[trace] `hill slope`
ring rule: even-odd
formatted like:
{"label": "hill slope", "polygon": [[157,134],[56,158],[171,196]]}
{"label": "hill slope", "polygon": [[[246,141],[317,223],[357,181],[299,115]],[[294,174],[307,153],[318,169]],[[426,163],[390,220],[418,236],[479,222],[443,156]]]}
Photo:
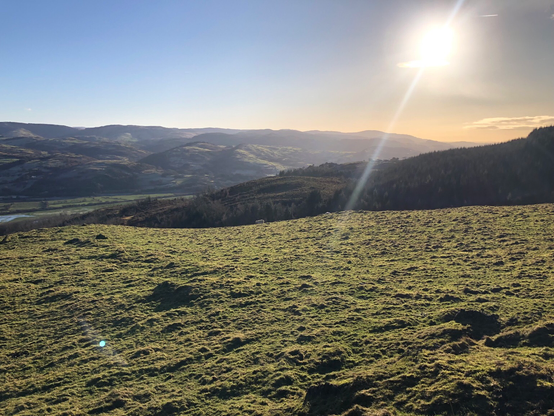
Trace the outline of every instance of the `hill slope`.
{"label": "hill slope", "polygon": [[[315,131],[303,132],[292,130],[251,130],[231,134],[219,132],[207,133],[195,136],[194,140],[226,145],[253,144],[268,146],[293,147],[312,152],[337,152],[346,153],[343,162],[349,162],[372,159],[383,159],[411,157],[422,153],[449,149],[459,147],[475,146],[475,143],[448,143],[422,139],[407,135],[397,134],[387,134],[387,141],[381,142],[385,133],[377,131],[369,131],[356,133],[324,132]],[[340,162],[338,158],[329,157],[323,161],[332,162]]]}
{"label": "hill slope", "polygon": [[329,164],[284,172],[277,177],[247,182],[188,201],[167,201],[160,204],[155,201],[140,207],[140,212],[133,207],[100,215],[94,214],[76,220],[88,222],[121,221],[121,217],[133,216],[127,223],[131,225],[165,227],[211,227],[248,224],[259,218],[269,221],[284,220],[351,208],[369,210],[431,209],[472,205],[509,205],[554,202],[554,127],[534,130],[527,138],[500,144],[467,149],[456,149],[426,154],[400,161],[376,162],[368,179],[355,199],[351,196],[367,163]]}
{"label": "hill slope", "polygon": [[57,138],[70,136],[79,133],[79,129],[61,125],[45,124],[18,123],[16,122],[0,122],[0,136],[13,137],[21,136],[21,132],[27,132],[28,135],[33,136],[37,136],[45,138]]}
{"label": "hill slope", "polygon": [[363,209],[428,209],[468,205],[503,205],[527,203],[554,202],[554,127],[546,127],[534,130],[526,139],[519,139],[504,143],[465,149],[456,149],[426,154],[401,161],[371,175],[356,207]]}
{"label": "hill slope", "polygon": [[83,226],[44,230],[11,236],[0,245],[0,339],[0,413],[11,415],[59,414],[170,415],[242,414],[339,415],[392,414],[413,415],[546,415],[554,406],[554,237],[554,205],[499,208],[471,208],[410,212],[377,212],[325,215],[314,218],[255,226],[202,230],[161,230],[112,226]]}
{"label": "hill slope", "polygon": [[[0,196],[46,197],[96,195],[121,192],[138,193],[166,192],[195,193],[208,187],[221,188],[277,173],[281,170],[328,162],[347,163],[371,159],[403,158],[426,152],[476,144],[469,143],[442,143],[400,134],[389,134],[387,141],[382,143],[383,132],[371,131],[352,133],[282,130],[238,130],[214,128],[183,129],[154,126],[136,126],[114,125],[90,128],[75,128],[57,125],[2,122],[0,126],[0,169],[3,173],[0,183]],[[65,160],[73,161],[82,158],[80,171],[75,171],[75,163],[63,164]]]}
{"label": "hill slope", "polygon": [[206,142],[194,142],[162,152],[150,155],[140,161],[161,168],[167,171],[171,171],[186,175],[207,175],[217,179],[218,187],[228,186],[254,179],[277,174],[283,170],[302,167],[312,164],[320,164],[330,160],[334,161],[350,159],[354,154],[339,152],[307,151],[297,147],[273,146],[242,144],[231,146]]}

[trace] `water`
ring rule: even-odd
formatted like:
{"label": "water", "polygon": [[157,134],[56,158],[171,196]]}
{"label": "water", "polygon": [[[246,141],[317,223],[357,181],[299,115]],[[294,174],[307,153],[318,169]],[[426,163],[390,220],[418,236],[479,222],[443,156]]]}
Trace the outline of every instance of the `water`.
{"label": "water", "polygon": [[18,218],[28,217],[32,217],[30,215],[20,214],[14,214],[12,215],[0,215],[0,223],[6,223]]}

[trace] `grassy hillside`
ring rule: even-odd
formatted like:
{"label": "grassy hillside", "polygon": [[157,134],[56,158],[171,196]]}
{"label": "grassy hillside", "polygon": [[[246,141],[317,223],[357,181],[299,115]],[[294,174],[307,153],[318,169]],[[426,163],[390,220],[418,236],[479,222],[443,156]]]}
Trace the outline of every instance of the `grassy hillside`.
{"label": "grassy hillside", "polygon": [[[328,163],[318,166],[281,171],[277,177],[269,177],[238,184],[185,201],[178,199],[161,203],[156,201],[91,214],[72,219],[69,223],[102,223],[157,227],[215,227],[250,224],[259,219],[270,221],[286,220],[342,210],[346,208],[377,210],[433,209],[469,205],[506,205],[548,203],[554,202],[554,127],[535,129],[527,138],[499,144],[467,149],[457,149],[431,153],[404,160],[377,161],[372,166],[371,173],[355,198],[353,192],[366,166],[365,162],[346,164]],[[260,177],[279,166],[278,159],[290,164],[300,163],[295,152],[300,149],[276,148],[254,145],[240,145],[233,148],[205,143],[193,143],[170,151],[152,155],[142,160],[144,167],[155,165],[157,169],[185,177],[182,183],[198,187],[216,183],[231,184],[252,175]],[[125,176],[129,179],[127,187],[136,186],[133,175],[113,169],[113,175],[97,187],[119,183]],[[141,184],[162,187],[172,183],[169,177],[153,171]],[[4,234],[33,227],[69,224],[64,218],[64,222],[29,224],[24,228],[6,226],[0,227],[0,233]],[[5,159],[7,165],[15,163]],[[81,185],[80,189],[91,189]],[[119,181],[110,179],[117,176]]]}
{"label": "grassy hillside", "polygon": [[78,133],[79,129],[61,125],[45,124],[16,123],[14,122],[0,122],[0,136],[11,137],[20,135],[19,131],[27,131],[32,136],[38,136],[46,138],[66,137]]}
{"label": "grassy hillside", "polygon": [[[144,227],[195,228],[252,224],[257,220],[274,221],[298,218],[319,213],[324,206],[321,202],[330,200],[348,185],[348,179],[344,177],[334,177],[290,176],[286,175],[266,178],[243,183],[218,191],[200,194],[193,198],[177,198],[169,200],[145,199],[127,205],[98,210],[82,215],[41,223],[27,222],[0,226],[0,235],[36,228],[78,224],[121,224]],[[345,165],[351,173],[360,165]]]}
{"label": "grassy hillside", "polygon": [[101,160],[122,160],[127,159],[133,161],[139,160],[147,155],[147,152],[134,148],[123,143],[113,142],[106,139],[99,139],[94,137],[80,138],[79,139],[71,137],[60,139],[26,138],[17,137],[10,139],[4,139],[0,143],[8,145],[18,146],[27,149],[31,149],[53,153],[68,153],[85,156]]}
{"label": "grassy hillside", "polygon": [[328,415],[545,415],[554,408],[554,204],[520,207],[479,207],[413,212],[352,212],[277,223],[217,229],[169,230],[96,225],[40,230],[8,236],[0,245],[0,413],[10,415],[62,414],[165,415],[176,414],[199,415]]}
{"label": "grassy hillside", "polygon": [[79,196],[100,195],[114,193],[157,193],[167,191],[193,194],[210,188],[222,188],[258,178],[276,174],[281,170],[305,166],[310,163],[321,163],[329,159],[347,159],[354,155],[340,152],[311,152],[297,148],[250,145],[239,145],[232,147],[207,143],[192,143],[159,153],[149,154],[130,145],[91,137],[84,139],[45,139],[37,137],[18,137],[0,140],[0,195],[7,196],[15,195],[36,197]]}
{"label": "grassy hillside", "polygon": [[[387,140],[382,144],[382,139],[385,134],[379,131],[368,131],[355,133],[325,132],[316,131],[304,132],[292,130],[253,130],[232,133],[234,134],[217,132],[201,134],[195,137],[194,140],[226,145],[251,144],[267,146],[289,147],[300,148],[304,151],[326,153],[344,153],[343,161],[348,162],[378,158],[383,159],[411,157],[425,152],[438,151],[458,147],[475,146],[475,143],[449,143],[420,139],[413,136],[392,133],[387,136]],[[324,161],[333,162],[338,162],[337,154],[335,157],[329,157]]]}

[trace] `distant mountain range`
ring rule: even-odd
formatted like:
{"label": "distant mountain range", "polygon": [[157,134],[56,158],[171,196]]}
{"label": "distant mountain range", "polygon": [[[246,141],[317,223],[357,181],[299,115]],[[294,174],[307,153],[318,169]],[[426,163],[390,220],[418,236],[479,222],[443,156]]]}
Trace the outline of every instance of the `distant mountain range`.
{"label": "distant mountain range", "polygon": [[276,174],[283,170],[328,162],[343,163],[372,159],[405,158],[423,153],[478,145],[470,142],[446,143],[421,139],[408,135],[390,134],[380,148],[385,133],[377,131],[366,131],[355,133],[283,130],[241,130],[214,128],[183,129],[154,126],[130,126],[114,125],[90,128],[77,128],[60,125],[0,122],[0,196],[21,195],[39,197],[170,191],[192,194],[209,186],[219,188],[262,177]]}

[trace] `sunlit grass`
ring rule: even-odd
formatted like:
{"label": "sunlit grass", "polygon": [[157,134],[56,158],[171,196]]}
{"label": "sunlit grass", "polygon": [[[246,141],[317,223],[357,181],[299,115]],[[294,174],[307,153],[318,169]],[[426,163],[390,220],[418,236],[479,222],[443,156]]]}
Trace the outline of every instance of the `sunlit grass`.
{"label": "sunlit grass", "polygon": [[[403,414],[492,414],[500,408],[507,414],[545,414],[553,399],[554,275],[553,205],[518,207],[472,207],[448,210],[327,214],[318,217],[260,225],[214,229],[153,229],[95,225],[33,231],[8,236],[0,246],[0,337],[0,414],[189,414],[193,415],[340,414],[354,408]],[[337,221],[343,224],[338,235],[334,232]]]}

